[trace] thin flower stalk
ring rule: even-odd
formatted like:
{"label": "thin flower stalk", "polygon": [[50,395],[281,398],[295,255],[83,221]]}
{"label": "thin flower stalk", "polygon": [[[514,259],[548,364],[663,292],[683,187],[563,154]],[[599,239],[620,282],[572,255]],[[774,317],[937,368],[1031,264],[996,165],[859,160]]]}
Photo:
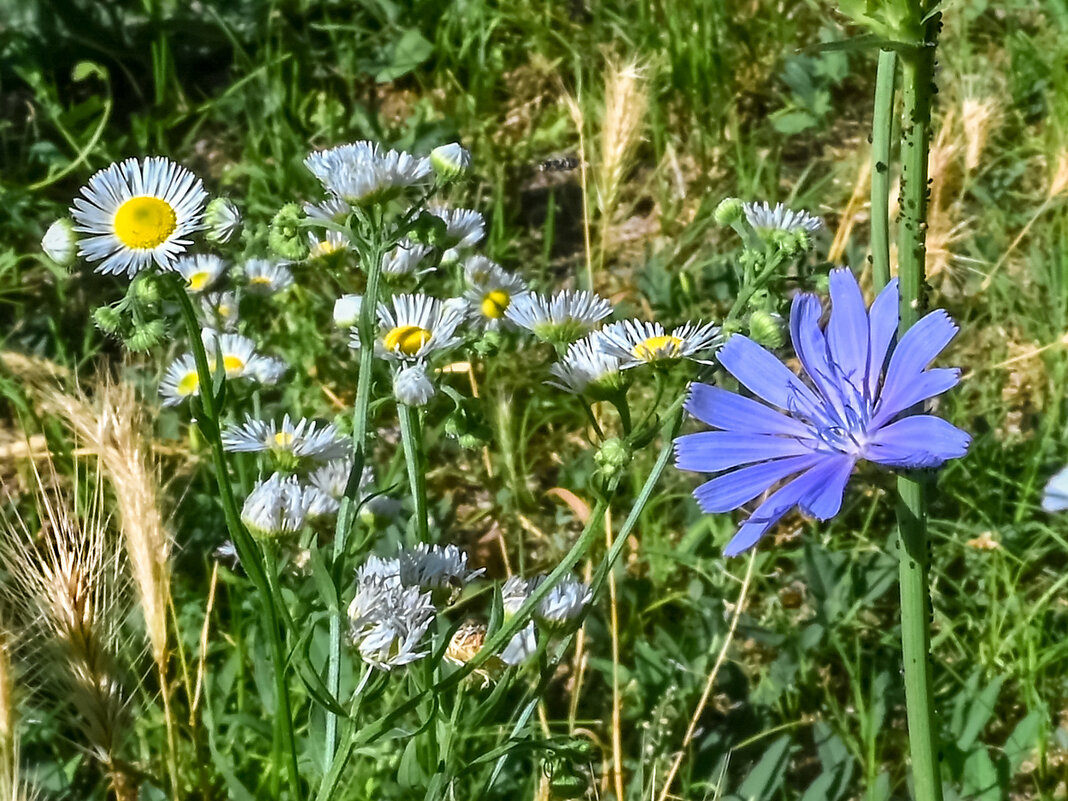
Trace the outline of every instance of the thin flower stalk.
{"label": "thin flower stalk", "polygon": [[871,242],[873,277],[873,284],[876,291],[880,291],[890,281],[890,256],[889,211],[891,145],[897,64],[897,53],[893,50],[880,50],[877,70],[872,135],[871,176]]}
{"label": "thin flower stalk", "polygon": [[423,456],[423,441],[418,409],[403,403],[397,403],[402,442],[410,488],[413,500],[417,540],[424,543],[429,542],[429,525],[425,468]]}

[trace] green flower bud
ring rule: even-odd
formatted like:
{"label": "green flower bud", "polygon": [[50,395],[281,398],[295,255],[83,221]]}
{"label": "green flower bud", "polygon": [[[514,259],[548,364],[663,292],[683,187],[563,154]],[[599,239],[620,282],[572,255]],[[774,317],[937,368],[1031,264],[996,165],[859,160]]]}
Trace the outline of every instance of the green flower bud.
{"label": "green flower bud", "polygon": [[569,767],[565,768],[557,767],[550,781],[550,791],[553,799],[577,799],[585,797],[589,788],[587,780],[575,772]]}
{"label": "green flower bud", "polygon": [[135,303],[150,304],[158,302],[161,297],[160,277],[152,273],[142,271],[137,274],[128,291],[128,295]]}
{"label": "green flower bud", "polygon": [[729,197],[721,201],[717,206],[714,212],[713,216],[717,224],[725,227],[730,226],[738,222],[743,218],[744,212],[742,201],[737,198]]}
{"label": "green flower bud", "polygon": [[440,180],[444,182],[454,181],[468,171],[471,161],[470,153],[457,143],[440,146],[430,152],[430,163]]}
{"label": "green flower bud", "polygon": [[750,314],[749,321],[749,337],[762,346],[770,348],[780,348],[783,344],[784,340],[781,317],[762,309],[757,309]]}
{"label": "green flower bud", "polygon": [[205,236],[208,241],[217,244],[224,244],[230,241],[240,229],[241,223],[241,215],[235,204],[227,198],[217,197],[210,201],[205,210],[204,221],[208,227]]}
{"label": "green flower bud", "polygon": [[165,326],[162,320],[152,320],[135,326],[132,334],[124,339],[124,343],[129,350],[137,352],[147,351],[159,344],[164,338],[166,331]]}
{"label": "green flower bud", "polygon": [[46,231],[41,241],[41,247],[47,256],[60,266],[68,267],[74,263],[77,252],[77,235],[74,230],[72,221],[68,218],[61,218],[52,223]]}
{"label": "green flower bud", "polygon": [[300,225],[303,215],[301,207],[295,203],[287,203],[275,215],[270,225],[268,243],[271,249],[282,258],[297,261],[302,260],[307,257],[309,250],[307,238]]}
{"label": "green flower bud", "polygon": [[632,451],[626,442],[618,438],[608,438],[601,446],[594,458],[599,469],[607,477],[612,477],[621,474],[629,464],[632,456]]}
{"label": "green flower bud", "polygon": [[97,308],[93,311],[92,316],[95,325],[104,333],[114,335],[119,331],[123,323],[121,312],[113,306],[102,306]]}

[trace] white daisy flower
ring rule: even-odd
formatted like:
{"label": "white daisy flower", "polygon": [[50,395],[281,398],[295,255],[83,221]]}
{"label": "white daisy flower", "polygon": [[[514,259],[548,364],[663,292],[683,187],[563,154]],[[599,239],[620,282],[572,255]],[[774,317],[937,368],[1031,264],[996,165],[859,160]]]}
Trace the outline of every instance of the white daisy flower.
{"label": "white daisy flower", "polygon": [[61,218],[52,223],[46,231],[41,241],[41,248],[47,256],[60,266],[69,266],[74,262],[77,252],[78,243],[73,224],[69,218]]}
{"label": "white daisy flower", "polygon": [[257,356],[254,344],[252,340],[241,335],[229,333],[218,334],[217,332],[205,329],[202,333],[202,338],[210,367],[214,372],[216,356],[221,353],[223,367],[227,378],[236,378],[246,375]]}
{"label": "white daisy flower", "polygon": [[[353,466],[353,461],[351,457],[345,456],[327,462],[313,471],[308,476],[308,482],[315,487],[336,500],[340,500],[343,496],[347,485],[348,478]],[[368,464],[364,467],[360,483],[361,495],[365,487],[373,485],[373,470]]]}
{"label": "white daisy flower", "polygon": [[475,313],[476,318],[483,327],[489,329],[499,328],[506,320],[506,312],[514,300],[527,293],[527,286],[522,279],[506,271],[490,260],[481,256],[473,256],[465,263],[465,276],[469,285],[463,296]]}
{"label": "white daisy flower", "polygon": [[458,143],[451,143],[434,148],[430,153],[429,160],[436,174],[444,181],[452,181],[464,174],[470,168],[471,160],[471,153]]}
{"label": "white daisy flower", "polygon": [[199,293],[211,287],[228,269],[227,263],[217,256],[212,254],[198,254],[178,258],[173,267],[186,280],[186,288],[188,292]]}
{"label": "white daisy flower", "polygon": [[329,192],[348,203],[357,206],[389,199],[407,187],[426,183],[433,171],[428,159],[415,157],[405,152],[381,149],[377,143],[361,141],[313,153],[305,159],[305,164]]}
{"label": "white daisy flower", "polygon": [[[446,226],[444,242],[439,243],[443,250],[457,252],[474,247],[485,238],[485,218],[478,212],[470,209],[450,208],[435,204],[431,204],[427,209],[429,213],[444,221]],[[447,260],[443,257],[443,262]]]}
{"label": "white daisy flower", "polygon": [[247,369],[247,375],[262,384],[270,386],[278,383],[289,368],[284,360],[269,356],[257,355],[249,362]]}
{"label": "white daisy flower", "polygon": [[307,259],[328,259],[349,250],[351,242],[346,235],[333,230],[314,230],[308,232],[309,250]]}
{"label": "white daisy flower", "polygon": [[468,568],[468,556],[455,545],[442,546],[419,543],[414,548],[402,551],[399,556],[400,567],[399,578],[404,586],[416,586],[423,590],[448,590],[450,594],[459,590],[484,573],[484,569],[472,570]]}
{"label": "white daisy flower", "polygon": [[351,206],[339,198],[332,196],[319,203],[303,203],[303,209],[308,218],[343,224],[352,212]]}
{"label": "white daisy flower", "polygon": [[293,460],[309,460],[321,463],[343,457],[348,449],[348,444],[334,424],[301,418],[294,423],[286,413],[280,425],[272,421],[262,421],[247,415],[244,423],[240,425],[230,424],[223,429],[221,439],[225,450],[233,452],[269,452],[277,458]]}
{"label": "white daisy flower", "polygon": [[315,486],[303,486],[302,504],[306,518],[315,518],[328,517],[336,514],[340,506],[339,502]]}
{"label": "white daisy flower", "polygon": [[[385,254],[382,259],[381,268],[383,274],[394,277],[416,273],[421,264],[433,253],[433,248],[427,245],[413,243],[408,239],[404,239],[392,250]],[[432,265],[429,269],[433,269]]]}
{"label": "white daisy flower", "polygon": [[572,394],[590,394],[600,398],[606,397],[619,391],[624,385],[624,378],[621,373],[623,367],[621,359],[615,354],[606,350],[600,332],[595,332],[570,345],[562,360],[550,366],[550,373],[557,379],[544,382]]}
{"label": "white daisy flower", "polygon": [[298,532],[303,526],[305,518],[304,493],[296,477],[274,473],[266,481],[258,481],[244,503],[241,514],[241,520],[253,535],[259,538],[271,538]]}
{"label": "white daisy flower", "polygon": [[700,361],[699,356],[717,347],[721,343],[720,329],[713,324],[688,323],[674,329],[669,335],[660,323],[628,320],[611,324],[603,328],[598,343],[605,351],[618,357],[625,369],[648,363],[686,358]]}
{"label": "white daisy flower", "polygon": [[362,295],[354,294],[345,294],[336,300],[333,309],[333,317],[335,325],[339,328],[349,328],[358,325],[362,306]]}
{"label": "white daisy flower", "polygon": [[203,228],[202,215],[207,196],[200,180],[185,168],[165,158],[153,157],[141,161],[132,158],[110,166],[96,173],[73,202],[70,212],[75,222],[74,230],[86,235],[79,240],[79,253],[88,261],[97,262],[96,271],[106,274],[126,273],[130,277],[154,263],[164,270],[172,268],[174,260],[192,243],[186,237]]}
{"label": "white daisy flower", "polygon": [[193,353],[186,353],[178,358],[168,366],[160,383],[159,392],[163,399],[162,404],[169,407],[177,405],[187,398],[199,394],[199,378]]}
{"label": "white daisy flower", "polygon": [[[520,665],[536,653],[537,647],[535,624],[531,621],[512,637],[499,656],[506,665]],[[517,576],[511,576],[500,589],[505,622],[510,620],[527,599],[537,583],[538,579],[530,580]]]}
{"label": "white daisy flower", "polygon": [[358,568],[356,573],[357,587],[362,586],[374,580],[380,580],[384,583],[402,587],[400,580],[400,561],[399,557],[384,558],[373,554],[368,556],[363,565]]}
{"label": "white daisy flower", "polygon": [[394,396],[398,402],[412,407],[423,407],[436,395],[436,389],[428,374],[426,365],[421,361],[416,363],[399,367],[394,376],[393,382]]}
{"label": "white daisy flower", "polygon": [[766,202],[757,203],[753,202],[743,203],[743,208],[746,219],[753,228],[758,231],[772,231],[776,230],[790,232],[802,230],[813,234],[824,226],[822,220],[804,211],[792,211],[783,204],[778,202],[773,208]]}
{"label": "white daisy flower", "polygon": [[430,593],[421,592],[417,587],[405,587],[390,577],[369,573],[357,582],[357,592],[348,610],[351,636],[362,659],[377,668],[387,670],[416,661],[427,654],[429,650],[419,647],[436,615]]}
{"label": "white daisy flower", "polygon": [[566,290],[555,294],[551,298],[533,293],[514,298],[505,312],[506,317],[519,326],[530,330],[540,339],[555,344],[570,343],[589,333],[598,322],[612,313],[612,306],[607,300],[587,291]]}
{"label": "white daisy flower", "polygon": [[[383,303],[379,305],[378,314],[380,334],[375,344],[376,350],[382,357],[392,360],[409,361],[418,361],[442,350],[455,346],[460,340],[455,334],[465,315],[454,305],[450,305],[423,294],[399,294],[392,297],[392,308]],[[350,347],[360,348],[358,332],[354,330]]]}
{"label": "white daisy flower", "polygon": [[238,320],[238,302],[234,291],[226,291],[203,294],[201,298],[202,307],[213,320],[215,327],[228,331],[232,331],[236,328]]}
{"label": "white daisy flower", "polygon": [[565,577],[555,585],[541,601],[537,607],[536,616],[542,624],[551,630],[566,630],[574,625],[585,608],[592,599],[592,592],[586,584],[571,577]]}
{"label": "white daisy flower", "polygon": [[240,229],[241,223],[241,215],[236,205],[229,198],[216,197],[207,204],[204,218],[207,229],[206,238],[216,244],[224,244],[230,241]]}
{"label": "white daisy flower", "polygon": [[243,270],[248,290],[253,293],[267,295],[275,293],[287,288],[293,284],[294,280],[292,272],[285,263],[264,259],[250,259],[244,265]]}

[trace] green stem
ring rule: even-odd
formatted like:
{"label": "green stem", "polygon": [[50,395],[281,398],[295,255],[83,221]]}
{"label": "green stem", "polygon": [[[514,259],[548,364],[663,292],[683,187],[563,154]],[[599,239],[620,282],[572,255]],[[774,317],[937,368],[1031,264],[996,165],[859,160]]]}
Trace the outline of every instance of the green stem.
{"label": "green stem", "polygon": [[211,448],[220,498],[228,531],[232,539],[242,566],[257,591],[266,616],[265,625],[275,679],[276,712],[280,720],[283,749],[287,765],[287,772],[292,798],[296,801],[301,798],[299,774],[290,700],[285,674],[286,662],[279,621],[261,551],[243,524],[230,481],[228,468],[219,428],[220,413],[214,394],[213,378],[202,339],[202,330],[185,289],[177,279],[166,282],[180,307],[197,370],[200,391],[198,397],[202,412],[198,420],[198,426]]}
{"label": "green stem", "polygon": [[765,265],[754,277],[748,269],[737,297],[728,314],[724,319],[724,323],[737,319],[745,309],[746,305],[750,299],[759,289],[763,288],[776,273],[783,259],[783,255],[779,250],[771,253],[766,254]]}
{"label": "green stem", "polygon": [[[916,801],[942,801],[942,790],[939,766],[939,745],[935,722],[930,657],[929,621],[932,613],[929,591],[929,548],[924,488],[915,478],[902,476],[898,480],[899,501],[897,508],[900,556],[901,628],[906,700],[914,789]],[[932,44],[902,53],[903,115],[901,153],[901,214],[899,222],[899,275],[901,295],[899,332],[903,333],[920,318],[925,271],[925,246],[929,136],[934,60],[934,48]]]}
{"label": "green stem", "polygon": [[879,291],[890,281],[890,260],[889,209],[891,144],[897,62],[897,53],[893,50],[881,50],[878,61],[872,129],[871,178],[871,243],[874,290]]}
{"label": "green stem", "polygon": [[[366,461],[366,444],[369,421],[369,408],[374,360],[374,343],[382,257],[385,245],[381,213],[373,210],[370,215],[371,235],[364,266],[367,282],[361,305],[358,329],[361,344],[359,369],[353,421],[353,464],[337,515],[332,560],[332,573],[338,592],[338,601],[330,611],[327,686],[332,696],[338,699],[340,692],[341,654],[344,647],[340,591],[348,537],[356,518],[360,483]],[[325,722],[324,771],[329,772],[337,749],[339,716],[327,709]]]}
{"label": "green stem", "polygon": [[430,541],[429,534],[426,483],[419,412],[406,404],[397,402],[401,434],[411,494],[413,499],[417,535],[419,542],[426,543]]}

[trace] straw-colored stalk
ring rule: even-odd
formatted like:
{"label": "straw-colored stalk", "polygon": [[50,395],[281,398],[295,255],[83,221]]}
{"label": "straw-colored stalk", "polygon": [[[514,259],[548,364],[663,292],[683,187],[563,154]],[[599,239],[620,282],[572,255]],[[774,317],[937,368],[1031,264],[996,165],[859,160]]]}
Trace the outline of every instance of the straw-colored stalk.
{"label": "straw-colored stalk", "polygon": [[10,634],[0,620],[0,801],[14,801],[15,797],[14,789],[18,784],[18,749],[14,694],[14,685],[10,655]]}
{"label": "straw-colored stalk", "polygon": [[10,578],[3,586],[3,594],[27,630],[27,640],[39,649],[27,662],[39,671],[41,682],[55,681],[58,698],[71,703],[82,726],[88,751],[102,764],[119,801],[136,798],[136,781],[117,756],[127,721],[126,706],[118,676],[116,654],[119,648],[125,596],[128,584],[121,553],[109,531],[104,515],[104,491],[99,477],[93,482],[83,506],[79,487],[63,488],[49,461],[47,482],[34,467],[35,498],[41,531],[32,531],[28,521],[16,516],[3,520],[4,537],[0,541],[0,560]]}
{"label": "straw-colored stalk", "polygon": [[[145,413],[131,386],[104,375],[98,380],[92,400],[79,388],[64,387],[55,380],[61,376],[53,370],[41,369],[37,361],[5,352],[2,359],[5,366],[27,379],[34,397],[45,411],[60,417],[83,444],[83,450],[96,454],[112,485],[129,569],[145,623],[146,633],[158,673],[168,734],[172,789],[176,794],[176,723],[172,712],[168,666],[170,655],[167,619],[170,597],[172,538],[164,522],[160,500],[160,468],[143,434]],[[44,380],[33,381],[34,376],[47,376]]]}
{"label": "straw-colored stalk", "polygon": [[964,167],[970,174],[978,168],[990,134],[1000,117],[997,98],[990,96],[985,97],[966,97],[961,103],[961,117],[964,139]]}
{"label": "straw-colored stalk", "polygon": [[617,216],[620,191],[623,181],[632,165],[637,145],[640,140],[649,101],[647,81],[644,68],[635,61],[621,62],[611,59],[607,63],[605,77],[605,96],[600,136],[599,158],[595,175],[601,228],[601,260],[612,243],[612,230]]}

